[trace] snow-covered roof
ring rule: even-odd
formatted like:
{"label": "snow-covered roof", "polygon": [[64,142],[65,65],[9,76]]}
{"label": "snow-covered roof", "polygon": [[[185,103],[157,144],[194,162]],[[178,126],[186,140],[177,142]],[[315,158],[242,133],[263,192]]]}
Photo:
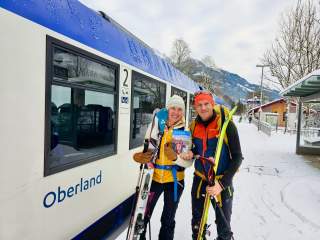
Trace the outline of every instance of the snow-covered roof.
{"label": "snow-covered roof", "polygon": [[251,108],[249,111],[249,112],[253,110],[259,109],[260,107],[263,108],[265,107],[273,104],[276,103],[283,101],[285,101],[284,98],[280,98],[280,99],[275,100],[264,104],[260,106],[261,105]]}
{"label": "snow-covered roof", "polygon": [[260,102],[260,99],[258,98],[251,98],[246,100],[247,103],[252,102]]}
{"label": "snow-covered roof", "polygon": [[281,92],[279,93],[284,96],[304,97],[309,96],[318,92],[320,92],[320,69],[319,69],[310,73],[291,85]]}

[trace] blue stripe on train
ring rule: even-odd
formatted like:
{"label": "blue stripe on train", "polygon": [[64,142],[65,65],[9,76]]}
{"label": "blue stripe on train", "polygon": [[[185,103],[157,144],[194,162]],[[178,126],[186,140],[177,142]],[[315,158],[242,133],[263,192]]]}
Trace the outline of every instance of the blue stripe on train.
{"label": "blue stripe on train", "polygon": [[124,224],[130,215],[135,195],[133,195],[127,199],[105,215],[91,225],[83,231],[73,238],[73,240],[83,240],[92,239],[96,240],[101,239],[107,239],[112,234],[120,227]]}
{"label": "blue stripe on train", "polygon": [[169,63],[161,57],[152,49],[148,47],[141,41],[128,32],[124,30],[112,20],[106,20],[96,12],[75,0],[52,0],[48,1],[40,0],[24,0],[14,1],[0,0],[0,7],[6,9],[32,21],[86,45],[136,67],[151,74],[169,82],[175,84],[183,89],[187,89],[192,92],[199,90],[199,86],[185,75],[176,69]]}

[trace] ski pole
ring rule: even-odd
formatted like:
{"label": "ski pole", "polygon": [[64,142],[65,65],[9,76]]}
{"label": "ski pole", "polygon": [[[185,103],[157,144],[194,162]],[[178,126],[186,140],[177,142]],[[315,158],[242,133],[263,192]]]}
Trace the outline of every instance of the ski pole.
{"label": "ski pole", "polygon": [[149,219],[149,240],[151,240],[151,221]]}

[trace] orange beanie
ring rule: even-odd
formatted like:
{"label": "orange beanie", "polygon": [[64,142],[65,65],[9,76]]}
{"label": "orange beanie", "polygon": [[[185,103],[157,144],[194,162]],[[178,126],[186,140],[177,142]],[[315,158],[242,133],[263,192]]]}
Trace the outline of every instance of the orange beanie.
{"label": "orange beanie", "polygon": [[207,93],[201,93],[197,95],[196,95],[194,99],[194,104],[195,106],[198,105],[199,101],[203,101],[204,100],[208,101],[214,106],[215,103],[212,95]]}

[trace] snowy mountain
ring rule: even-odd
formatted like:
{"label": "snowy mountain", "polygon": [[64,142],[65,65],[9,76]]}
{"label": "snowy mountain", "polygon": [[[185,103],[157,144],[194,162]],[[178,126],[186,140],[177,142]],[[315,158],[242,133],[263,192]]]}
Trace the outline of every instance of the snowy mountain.
{"label": "snowy mountain", "polygon": [[[244,101],[245,99],[253,97],[253,92],[260,92],[260,85],[250,83],[245,79],[234,73],[229,72],[225,70],[214,67],[208,67],[202,62],[193,58],[191,61],[191,70],[192,78],[196,80],[201,77],[204,73],[208,75],[212,79],[212,83],[215,90],[215,94],[220,97],[227,96],[231,98],[235,103],[239,100]],[[279,91],[264,87],[263,89],[264,93],[262,94],[266,95],[267,99],[271,101],[280,97]]]}

